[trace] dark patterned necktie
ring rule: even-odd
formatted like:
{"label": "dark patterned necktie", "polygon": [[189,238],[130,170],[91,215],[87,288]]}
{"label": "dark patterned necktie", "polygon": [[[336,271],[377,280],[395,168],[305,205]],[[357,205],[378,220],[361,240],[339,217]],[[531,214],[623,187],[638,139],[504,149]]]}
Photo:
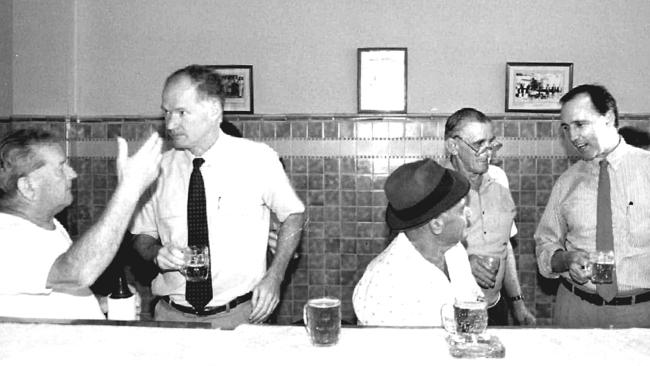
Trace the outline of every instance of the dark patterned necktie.
{"label": "dark patterned necktie", "polygon": [[[612,214],[610,191],[611,193],[609,174],[607,168],[609,164],[604,158],[600,163],[597,200],[597,222],[596,245],[596,249],[600,251],[611,251],[614,249],[613,242]],[[597,292],[605,301],[611,301],[615,296],[617,292],[617,284],[616,271],[612,271],[612,284],[596,284]]]}
{"label": "dark patterned necktie", "polygon": [[[187,213],[188,243],[188,247],[198,247],[209,246],[207,215],[204,183],[200,169],[201,165],[205,162],[203,158],[196,158],[192,161],[194,167],[190,177],[188,196]],[[206,280],[195,282],[186,282],[186,291],[185,296],[187,301],[197,310],[201,310],[213,298],[211,273]]]}

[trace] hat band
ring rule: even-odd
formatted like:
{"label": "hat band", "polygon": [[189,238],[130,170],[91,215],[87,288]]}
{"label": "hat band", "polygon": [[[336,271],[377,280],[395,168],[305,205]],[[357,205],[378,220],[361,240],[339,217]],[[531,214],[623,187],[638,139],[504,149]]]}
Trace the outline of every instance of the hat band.
{"label": "hat band", "polygon": [[451,191],[453,184],[453,179],[449,173],[445,171],[438,184],[434,190],[428,195],[415,205],[404,209],[399,210],[397,209],[389,203],[389,205],[396,216],[403,220],[411,220],[420,216],[429,209],[438,203]]}

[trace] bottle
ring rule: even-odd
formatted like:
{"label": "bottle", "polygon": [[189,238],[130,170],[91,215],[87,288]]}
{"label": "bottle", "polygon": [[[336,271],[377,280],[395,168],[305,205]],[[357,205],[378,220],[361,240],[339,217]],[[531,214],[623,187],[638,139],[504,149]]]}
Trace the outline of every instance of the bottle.
{"label": "bottle", "polygon": [[108,320],[123,320],[132,321],[136,320],[136,304],[135,302],[136,298],[129,289],[125,274],[123,267],[116,279],[115,287],[107,300],[108,312]]}

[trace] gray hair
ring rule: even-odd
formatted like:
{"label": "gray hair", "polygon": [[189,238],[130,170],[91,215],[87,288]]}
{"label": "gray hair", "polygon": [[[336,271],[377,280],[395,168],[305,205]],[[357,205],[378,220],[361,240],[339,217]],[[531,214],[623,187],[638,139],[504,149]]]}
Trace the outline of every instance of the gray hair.
{"label": "gray hair", "polygon": [[32,128],[16,130],[3,138],[0,142],[0,200],[4,200],[12,198],[16,196],[18,182],[20,178],[41,167],[46,163],[39,157],[34,148],[41,145],[57,144],[57,139],[55,135],[48,131]]}
{"label": "gray hair", "polygon": [[444,138],[447,139],[456,136],[463,126],[463,122],[468,120],[475,121],[482,123],[491,123],[491,120],[483,113],[473,108],[463,108],[458,110],[448,117],[445,126]]}
{"label": "gray hair", "polygon": [[165,83],[165,87],[173,81],[182,76],[187,76],[195,86],[197,93],[200,98],[210,98],[217,99],[223,108],[225,100],[225,93],[221,75],[215,71],[212,67],[193,64],[177,70],[167,77]]}

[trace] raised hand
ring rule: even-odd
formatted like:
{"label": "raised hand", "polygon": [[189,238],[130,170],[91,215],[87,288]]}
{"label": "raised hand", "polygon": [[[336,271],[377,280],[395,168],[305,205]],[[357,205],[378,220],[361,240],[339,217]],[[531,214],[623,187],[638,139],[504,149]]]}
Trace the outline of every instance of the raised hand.
{"label": "raised hand", "polygon": [[122,137],[117,137],[118,149],[118,154],[116,162],[118,181],[118,185],[124,185],[131,189],[139,196],[158,176],[160,169],[160,164],[162,157],[162,149],[163,141],[160,137],[157,132],[154,132],[141,147],[137,152],[128,158],[128,147],[126,142]]}

